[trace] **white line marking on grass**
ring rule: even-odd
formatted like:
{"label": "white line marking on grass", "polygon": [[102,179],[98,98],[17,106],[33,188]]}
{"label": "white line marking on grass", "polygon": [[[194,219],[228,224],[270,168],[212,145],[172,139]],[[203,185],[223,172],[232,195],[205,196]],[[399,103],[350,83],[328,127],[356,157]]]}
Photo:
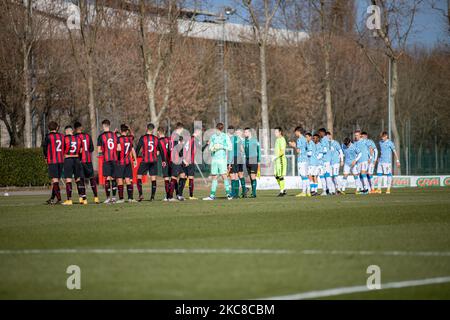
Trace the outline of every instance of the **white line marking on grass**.
{"label": "white line marking on grass", "polygon": [[445,257],[450,256],[450,252],[444,251],[363,251],[341,250],[301,250],[279,249],[256,249],[210,248],[134,248],[117,249],[111,248],[85,249],[81,248],[77,249],[71,249],[63,248],[61,249],[6,249],[0,250],[0,254],[4,255],[13,254],[244,254],[251,255],[255,254],[272,255],[341,255],[346,256],[350,255],[367,256],[422,256],[429,257],[433,256],[440,257]]}
{"label": "white line marking on grass", "polygon": [[35,249],[13,250],[0,250],[0,254],[67,254],[76,253],[99,254],[295,254],[295,251],[289,250],[256,249],[185,249],[181,248],[167,249],[152,248],[148,249],[142,249]]}
{"label": "white line marking on grass", "polygon": [[436,278],[430,278],[424,279],[403,281],[397,282],[391,282],[381,285],[381,289],[374,290],[368,289],[367,286],[360,286],[344,287],[322,290],[306,292],[288,295],[259,299],[257,300],[297,300],[312,299],[342,295],[363,292],[375,291],[387,289],[402,288],[418,286],[437,284],[448,283],[450,282],[450,277],[440,277]]}
{"label": "white line marking on grass", "polygon": [[352,250],[303,250],[298,253],[304,254],[317,255],[364,255],[371,256],[375,255],[390,256],[450,256],[450,252],[440,251],[372,251],[364,250],[360,251]]}

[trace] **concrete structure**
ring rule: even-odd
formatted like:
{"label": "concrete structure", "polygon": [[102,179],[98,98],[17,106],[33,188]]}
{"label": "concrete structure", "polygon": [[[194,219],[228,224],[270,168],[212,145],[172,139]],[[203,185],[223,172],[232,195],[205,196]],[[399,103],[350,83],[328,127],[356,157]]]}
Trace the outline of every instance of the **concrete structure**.
{"label": "concrete structure", "polygon": [[[219,41],[224,40],[228,42],[253,42],[253,30],[251,25],[224,22],[223,18],[218,14],[199,10],[181,9],[180,18],[178,21],[178,29],[179,33],[190,37],[207,39]],[[33,2],[35,11],[50,14],[61,20],[61,22],[72,23],[76,29],[78,7],[75,0],[37,0]],[[120,8],[115,1],[105,1],[111,5],[108,9],[113,17],[118,13],[127,18],[121,22],[124,28],[137,26],[138,1],[123,1]],[[270,40],[273,45],[282,45],[299,42],[308,38],[308,34],[304,32],[271,28],[270,31]],[[147,9],[150,14],[163,14],[165,9],[161,8]],[[148,28],[149,32],[155,31],[162,32],[154,27],[159,22],[149,22]]]}

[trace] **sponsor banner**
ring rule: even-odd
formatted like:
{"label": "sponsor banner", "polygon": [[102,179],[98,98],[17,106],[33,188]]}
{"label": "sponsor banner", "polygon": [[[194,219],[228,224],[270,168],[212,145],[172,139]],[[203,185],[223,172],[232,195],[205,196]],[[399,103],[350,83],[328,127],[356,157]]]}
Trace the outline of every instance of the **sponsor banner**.
{"label": "sponsor banner", "polygon": [[445,177],[435,176],[429,176],[427,177],[417,177],[415,183],[416,186],[419,187],[437,187],[441,186],[441,180],[444,181]]}
{"label": "sponsor banner", "polygon": [[[450,186],[450,176],[392,176],[392,188],[416,187],[423,188],[446,186]],[[258,180],[258,189],[263,190],[273,190],[280,189],[274,177],[264,176]],[[301,189],[301,178],[297,176],[287,176],[285,179],[286,189]],[[372,179],[372,185],[378,187],[378,180],[382,177],[382,187],[386,188],[387,184],[387,180],[385,176],[381,177],[375,176]],[[347,188],[355,188],[355,182],[353,176],[348,176],[347,181]],[[338,176],[338,183],[342,184],[343,176]],[[319,188],[321,188],[321,182],[319,178]]]}
{"label": "sponsor banner", "polygon": [[444,177],[443,180],[442,185],[445,186],[450,186],[450,176],[446,177]]}
{"label": "sponsor banner", "polygon": [[[392,187],[407,187],[411,186],[411,177],[407,176],[393,176],[392,185]],[[385,181],[385,185],[387,182],[388,181]],[[386,180],[385,178],[384,180]]]}

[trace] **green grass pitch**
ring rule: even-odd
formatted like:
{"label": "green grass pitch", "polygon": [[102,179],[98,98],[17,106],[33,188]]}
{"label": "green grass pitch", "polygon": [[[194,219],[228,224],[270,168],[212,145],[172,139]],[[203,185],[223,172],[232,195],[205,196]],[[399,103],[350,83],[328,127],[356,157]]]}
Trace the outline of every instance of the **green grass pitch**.
{"label": "green grass pitch", "polygon": [[[450,188],[432,188],[428,189],[394,189],[391,195],[351,195],[331,197],[295,198],[292,191],[286,198],[275,198],[276,191],[260,191],[257,199],[202,201],[187,201],[183,203],[147,202],[137,204],[52,207],[43,205],[46,195],[0,197],[0,299],[252,299],[279,296],[328,289],[365,285],[368,277],[366,270],[369,265],[378,265],[381,269],[381,283],[450,276]],[[330,297],[336,299],[358,298],[365,299],[450,299],[450,282],[420,286],[364,292]],[[77,264],[81,269],[81,290],[68,290],[66,267]],[[78,249],[73,252],[47,251],[50,249]],[[385,254],[394,251],[402,251],[408,254],[395,255]],[[130,249],[155,249],[147,252],[130,251]],[[26,253],[22,249],[38,249],[33,253]],[[108,251],[95,252],[90,249],[112,249]],[[205,196],[207,191],[199,191],[197,196]],[[181,249],[184,251],[171,251],[165,249]]]}

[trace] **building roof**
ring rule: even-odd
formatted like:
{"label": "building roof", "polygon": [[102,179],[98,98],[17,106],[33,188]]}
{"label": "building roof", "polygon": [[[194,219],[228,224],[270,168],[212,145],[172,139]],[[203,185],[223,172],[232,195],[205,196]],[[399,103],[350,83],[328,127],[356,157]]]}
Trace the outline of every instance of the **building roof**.
{"label": "building roof", "polygon": [[[254,39],[254,31],[251,25],[225,22],[223,18],[218,14],[205,11],[184,8],[180,10],[180,17],[178,20],[178,32],[189,37],[199,38],[219,41],[222,40],[229,42],[252,42]],[[50,14],[63,21],[67,21],[68,18],[76,13],[78,9],[76,0],[37,0],[33,2],[35,10],[39,11],[45,14]],[[306,32],[272,28],[269,31],[269,44],[276,45],[285,45],[291,43],[297,43],[310,38]],[[135,24],[139,8],[136,0],[128,0],[122,1],[106,0],[105,2],[108,6],[108,10],[112,16],[118,12],[125,12],[128,16],[127,23],[131,26]],[[157,15],[164,14],[166,8],[153,7],[149,7],[145,10],[151,15]],[[156,30],[149,24],[149,32]],[[198,17],[203,17],[203,21],[199,21]]]}

